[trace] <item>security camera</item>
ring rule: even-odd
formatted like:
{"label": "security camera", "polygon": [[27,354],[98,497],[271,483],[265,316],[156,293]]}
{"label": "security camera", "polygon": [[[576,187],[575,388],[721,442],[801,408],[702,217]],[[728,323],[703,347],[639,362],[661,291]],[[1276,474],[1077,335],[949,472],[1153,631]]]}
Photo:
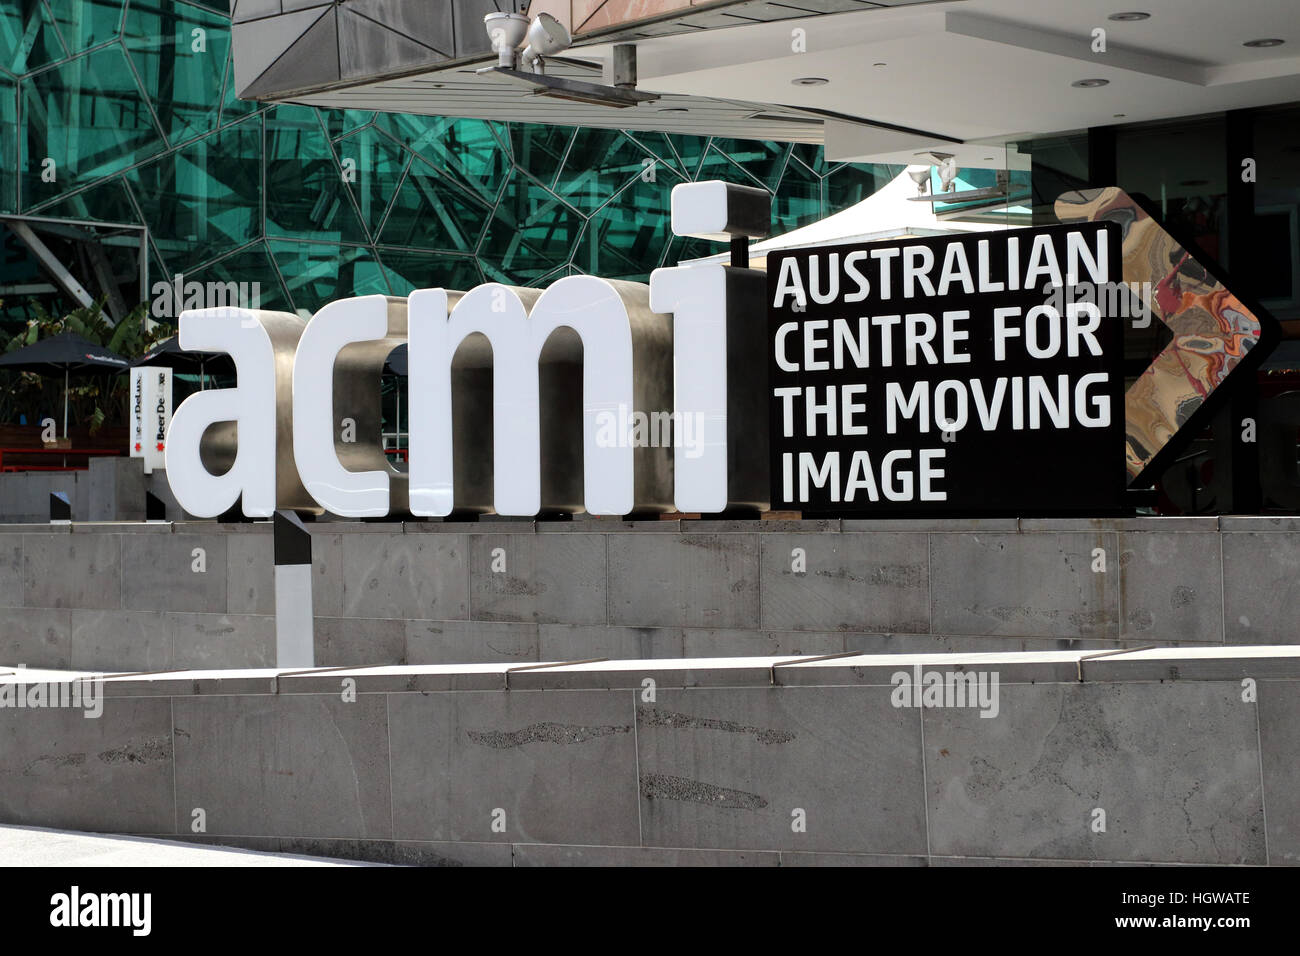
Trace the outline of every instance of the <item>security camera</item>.
{"label": "security camera", "polygon": [[567,28],[553,16],[543,12],[534,19],[527,31],[528,46],[524,50],[521,57],[522,63],[535,73],[545,73],[542,57],[554,55],[568,49],[572,44],[572,38]]}
{"label": "security camera", "polygon": [[515,67],[516,50],[529,32],[529,21],[526,15],[515,13],[492,12],[484,15],[484,25],[493,50],[498,56],[498,65],[502,68],[511,69]]}

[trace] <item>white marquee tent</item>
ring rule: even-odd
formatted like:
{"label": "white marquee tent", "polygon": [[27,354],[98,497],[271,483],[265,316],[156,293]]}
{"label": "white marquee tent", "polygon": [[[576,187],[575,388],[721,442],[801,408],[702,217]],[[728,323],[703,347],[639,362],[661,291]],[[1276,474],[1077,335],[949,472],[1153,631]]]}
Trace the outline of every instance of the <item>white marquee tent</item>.
{"label": "white marquee tent", "polygon": [[[766,269],[766,254],[775,251],[835,244],[880,241],[911,236],[923,237],[948,235],[976,231],[993,231],[1022,226],[1028,210],[1022,207],[1012,207],[1008,222],[972,221],[939,218],[934,211],[935,203],[912,201],[918,194],[917,186],[905,169],[890,182],[866,199],[845,210],[782,235],[752,243],[750,247],[750,267],[757,269]],[[680,263],[684,265],[730,262],[730,252]],[[968,187],[958,178],[956,188],[959,192]],[[931,176],[932,184],[937,184],[938,176]]]}

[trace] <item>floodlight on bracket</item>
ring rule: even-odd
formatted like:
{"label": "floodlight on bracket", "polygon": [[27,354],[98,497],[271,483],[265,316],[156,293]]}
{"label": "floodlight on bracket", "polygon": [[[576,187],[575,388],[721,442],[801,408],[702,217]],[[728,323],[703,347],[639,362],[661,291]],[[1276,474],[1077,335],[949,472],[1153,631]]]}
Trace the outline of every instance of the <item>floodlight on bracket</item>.
{"label": "floodlight on bracket", "polygon": [[[625,108],[659,99],[658,95],[635,90],[635,48],[620,51],[624,56],[616,56],[616,81],[611,85],[546,75],[545,59],[562,53],[572,46],[572,37],[564,25],[549,13],[540,13],[530,22],[524,14],[494,12],[484,15],[484,26],[498,59],[497,65],[478,69],[475,73],[496,75],[526,87],[534,94],[591,105]],[[517,47],[527,39],[527,45],[520,54]],[[630,76],[625,65],[630,62]],[[622,71],[617,68],[620,63],[624,64]]]}
{"label": "floodlight on bracket", "polygon": [[527,35],[529,28],[529,21],[527,15],[516,13],[493,12],[484,15],[484,26],[493,50],[498,56],[498,67],[512,69],[517,65],[517,48]]}
{"label": "floodlight on bracket", "polygon": [[544,58],[564,52],[572,45],[572,39],[567,28],[552,15],[542,12],[534,19],[528,28],[527,35],[528,46],[522,51],[521,58],[523,65],[536,74],[545,74]]}
{"label": "floodlight on bracket", "polygon": [[531,73],[519,70],[493,67],[478,72],[499,76],[529,88],[533,94],[591,105],[625,108],[660,99],[659,95],[619,86],[610,86],[562,77]]}
{"label": "floodlight on bracket", "polygon": [[1010,173],[1006,170],[996,170],[996,182],[995,186],[958,191],[950,191],[909,197],[909,201],[934,203],[938,202],[947,204],[968,202],[982,200],[1011,199]]}

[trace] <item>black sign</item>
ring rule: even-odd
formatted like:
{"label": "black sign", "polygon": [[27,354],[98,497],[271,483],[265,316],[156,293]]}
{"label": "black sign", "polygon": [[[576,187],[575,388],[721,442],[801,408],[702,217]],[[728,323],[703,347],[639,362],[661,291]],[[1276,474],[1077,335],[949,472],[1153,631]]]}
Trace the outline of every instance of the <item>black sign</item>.
{"label": "black sign", "polygon": [[1114,223],[1085,223],[1044,228],[806,249],[771,254],[768,261],[773,507],[815,514],[869,515],[1102,513],[1120,508],[1126,480],[1121,310],[1129,306],[1129,290],[1121,285],[1121,234]]}

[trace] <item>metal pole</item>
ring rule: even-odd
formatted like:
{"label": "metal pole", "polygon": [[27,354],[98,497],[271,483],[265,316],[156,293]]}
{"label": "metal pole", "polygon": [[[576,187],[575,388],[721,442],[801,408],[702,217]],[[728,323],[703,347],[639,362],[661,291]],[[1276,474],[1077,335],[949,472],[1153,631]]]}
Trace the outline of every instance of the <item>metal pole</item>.
{"label": "metal pole", "polygon": [[732,236],[730,242],[731,263],[732,268],[749,268],[749,238],[745,236]]}
{"label": "metal pole", "polygon": [[6,224],[28,248],[36,259],[47,269],[59,287],[80,306],[89,307],[94,304],[94,300],[80,283],[36,234],[27,223],[14,219],[8,219]]}
{"label": "metal pole", "polygon": [[68,402],[69,380],[69,368],[65,366],[65,383],[64,398],[63,421],[63,438],[67,440],[68,434]]}

